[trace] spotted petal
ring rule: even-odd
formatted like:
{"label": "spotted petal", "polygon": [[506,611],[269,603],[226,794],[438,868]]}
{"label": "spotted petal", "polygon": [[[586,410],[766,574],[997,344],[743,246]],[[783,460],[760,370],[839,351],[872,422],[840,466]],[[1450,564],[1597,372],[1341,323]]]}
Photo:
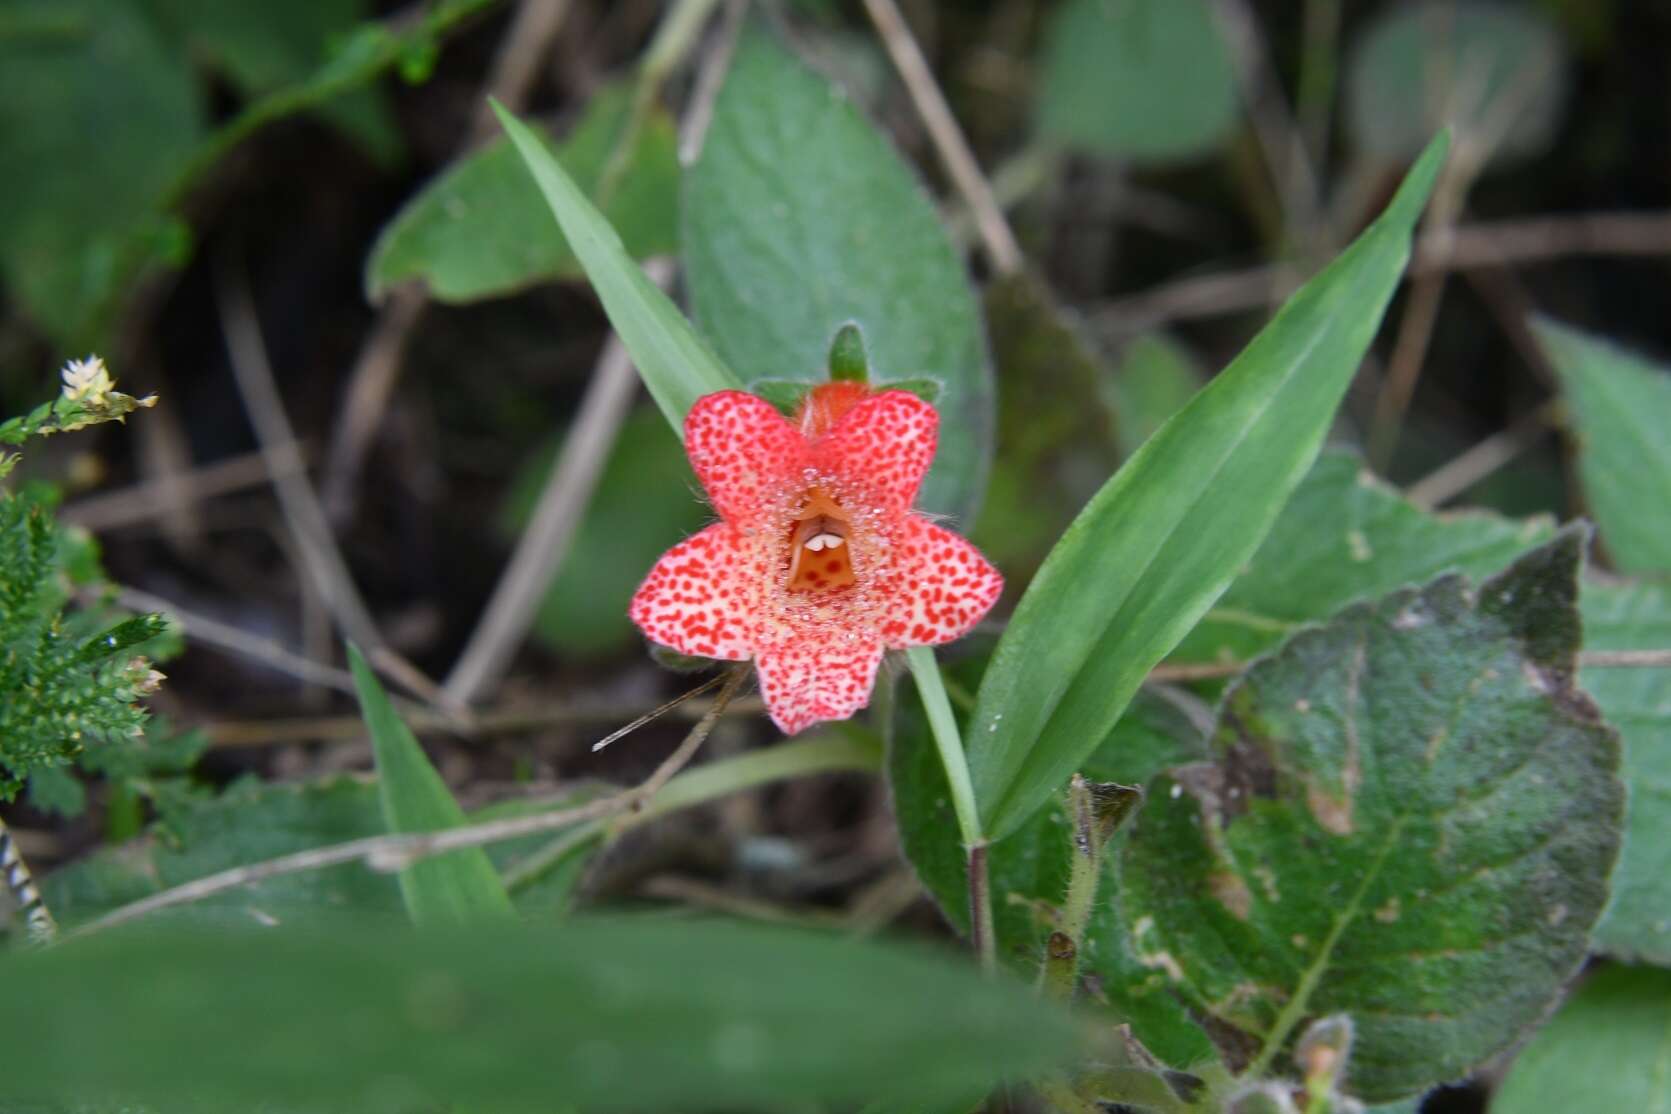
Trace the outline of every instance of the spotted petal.
{"label": "spotted petal", "polygon": [[762,692],[773,722],[786,734],[794,734],[816,722],[845,719],[868,704],[883,649],[881,642],[864,640],[843,646],[808,639],[779,644],[757,653],[756,660]]}
{"label": "spotted petal", "polygon": [[740,391],[724,391],[700,397],[685,417],[686,450],[694,470],[720,517],[743,526],[766,512],[794,473],[803,466],[806,449],[804,437],[771,405],[758,397]]}
{"label": "spotted petal", "polygon": [[896,513],[909,508],[932,461],[937,443],[938,415],[931,405],[909,392],[892,390],[878,393],[854,405],[812,449],[815,465],[840,477],[844,485],[856,485],[878,509]]}
{"label": "spotted petal", "polygon": [[888,648],[941,644],[965,635],[992,607],[1002,591],[1003,577],[970,542],[914,513],[904,519],[903,542],[894,567],[893,602],[882,632]]}
{"label": "spotted petal", "polygon": [[707,527],[669,550],[655,565],[630,602],[629,615],[649,639],[684,654],[729,660],[746,660],[752,653],[761,613],[759,595],[769,576],[761,546],[752,546],[738,529],[724,522]]}

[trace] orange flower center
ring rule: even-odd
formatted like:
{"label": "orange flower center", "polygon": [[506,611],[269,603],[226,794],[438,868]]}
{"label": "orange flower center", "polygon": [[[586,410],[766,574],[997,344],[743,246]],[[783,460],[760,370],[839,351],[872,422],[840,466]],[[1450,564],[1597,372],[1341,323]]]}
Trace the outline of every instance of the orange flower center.
{"label": "orange flower center", "polygon": [[788,590],[792,592],[817,593],[832,593],[850,588],[856,581],[852,564],[850,543],[851,520],[841,506],[822,489],[815,487],[807,492],[802,508],[792,519],[788,537]]}

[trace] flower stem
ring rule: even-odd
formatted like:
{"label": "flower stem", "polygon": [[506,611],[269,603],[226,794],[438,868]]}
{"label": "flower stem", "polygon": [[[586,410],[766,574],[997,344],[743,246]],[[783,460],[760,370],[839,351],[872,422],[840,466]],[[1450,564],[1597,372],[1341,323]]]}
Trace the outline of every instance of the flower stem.
{"label": "flower stem", "polygon": [[980,826],[973,787],[960,734],[933,651],[927,645],[907,648],[905,655],[923,702],[946,775],[955,814],[966,853],[970,903],[970,930],[971,942],[984,967],[991,968],[995,962],[995,944],[987,861],[987,841]]}

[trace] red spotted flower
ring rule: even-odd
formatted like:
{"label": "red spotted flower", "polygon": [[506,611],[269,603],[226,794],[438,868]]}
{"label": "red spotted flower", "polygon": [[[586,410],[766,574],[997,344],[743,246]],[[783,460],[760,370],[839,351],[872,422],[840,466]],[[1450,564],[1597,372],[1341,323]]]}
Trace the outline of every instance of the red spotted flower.
{"label": "red spotted flower", "polygon": [[777,726],[791,735],[816,722],[846,718],[867,704],[883,650],[948,642],[968,632],[991,607],[1002,589],[1002,577],[970,543],[909,509],[936,450],[938,415],[932,406],[904,390],[871,391],[860,383],[842,381],[819,385],[808,394],[791,422],[760,397],[734,390],[699,398],[685,419],[686,453],[721,520],[669,550],[656,564],[632,600],[630,616],[650,639],[682,653],[726,660],[754,660],[768,709]]}

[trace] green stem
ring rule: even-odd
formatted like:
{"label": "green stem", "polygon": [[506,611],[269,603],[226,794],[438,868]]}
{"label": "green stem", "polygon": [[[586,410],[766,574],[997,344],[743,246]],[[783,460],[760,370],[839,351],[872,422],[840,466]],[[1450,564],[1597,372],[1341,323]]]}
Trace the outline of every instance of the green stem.
{"label": "green stem", "polygon": [[666,80],[695,45],[702,29],[718,0],[677,0],[663,19],[640,64],[627,119],[604,164],[594,197],[600,211],[607,207],[627,170],[639,137]]}
{"label": "green stem", "polygon": [[971,942],[983,965],[989,969],[995,965],[996,951],[987,863],[987,843],[979,821],[974,790],[958,728],[933,651],[928,646],[916,646],[905,650],[906,659],[918,688],[947,778],[951,798],[965,850],[969,885]]}
{"label": "green stem", "polygon": [[[877,747],[857,735],[834,733],[793,741],[687,770],[668,782],[640,811],[623,818],[623,831],[676,811],[776,781],[835,771],[879,771],[882,762]],[[506,887],[514,893],[540,880],[576,850],[602,837],[608,822],[600,819],[563,832],[555,840],[516,863],[505,874]]]}
{"label": "green stem", "polygon": [[370,25],[353,34],[341,53],[298,84],[272,92],[250,103],[241,113],[202,140],[165,191],[161,208],[165,211],[177,208],[195,189],[200,179],[229,151],[258,130],[278,120],[321,106],[338,96],[368,83],[400,63],[414,47],[442,36],[467,19],[496,4],[502,0],[450,0],[438,4],[407,26]]}

